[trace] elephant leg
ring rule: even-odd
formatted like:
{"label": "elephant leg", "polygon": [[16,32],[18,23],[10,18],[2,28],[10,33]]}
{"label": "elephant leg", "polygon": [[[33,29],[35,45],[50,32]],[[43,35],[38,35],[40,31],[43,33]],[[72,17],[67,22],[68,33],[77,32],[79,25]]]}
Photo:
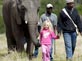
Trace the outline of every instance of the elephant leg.
{"label": "elephant leg", "polygon": [[15,39],[16,39],[17,51],[19,52],[23,52],[24,50],[24,45],[23,40],[24,42],[24,37],[18,37],[20,38],[16,37]]}
{"label": "elephant leg", "polygon": [[32,59],[33,51],[34,45],[31,41],[30,51],[29,55],[29,59]]}
{"label": "elephant leg", "polygon": [[22,26],[17,24],[14,18],[12,17],[11,23],[12,27],[12,32],[16,41],[16,48],[17,52],[23,52],[24,50],[24,40],[25,42],[24,32]]}
{"label": "elephant leg", "polygon": [[10,53],[10,51],[13,51],[16,47],[16,45],[14,37],[12,33],[11,22],[10,17],[11,19],[10,14],[10,9],[8,8],[10,8],[8,3],[10,2],[6,3],[8,4],[4,4],[2,10],[3,8],[3,18],[6,30],[6,34],[7,42],[8,49],[8,53]]}
{"label": "elephant leg", "polygon": [[27,43],[27,47],[26,52],[30,60],[32,60],[33,49],[34,45],[32,42],[32,41],[29,40]]}
{"label": "elephant leg", "polygon": [[24,34],[22,30],[18,28],[19,29],[15,29],[15,31],[13,33],[14,36],[16,41],[16,48],[18,49],[15,49],[19,52],[23,52],[24,50],[24,43],[25,39]]}
{"label": "elephant leg", "polygon": [[6,34],[7,40],[8,52],[9,53],[11,52],[9,51],[14,51],[16,47],[16,43],[11,31],[10,31],[6,29]]}

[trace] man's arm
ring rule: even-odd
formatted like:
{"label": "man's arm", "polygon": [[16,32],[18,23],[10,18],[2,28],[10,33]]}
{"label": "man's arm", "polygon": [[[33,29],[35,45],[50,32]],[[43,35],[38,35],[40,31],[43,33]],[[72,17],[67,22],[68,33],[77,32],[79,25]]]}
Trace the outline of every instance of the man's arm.
{"label": "man's arm", "polygon": [[53,27],[55,32],[57,32],[57,24],[58,18],[57,20],[57,15],[54,15]]}
{"label": "man's arm", "polygon": [[57,32],[59,37],[60,37],[62,29],[61,27],[62,25],[61,19],[61,15],[59,15],[57,25]]}

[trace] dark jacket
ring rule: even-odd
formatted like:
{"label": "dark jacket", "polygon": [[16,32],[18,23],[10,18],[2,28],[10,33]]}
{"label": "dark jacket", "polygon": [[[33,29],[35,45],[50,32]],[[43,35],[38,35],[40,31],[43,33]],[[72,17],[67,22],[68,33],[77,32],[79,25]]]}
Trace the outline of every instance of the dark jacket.
{"label": "dark jacket", "polygon": [[[76,30],[76,28],[72,22],[68,17],[62,10],[59,15],[57,26],[58,30],[57,28],[59,34],[60,33],[62,29],[63,32],[75,32]],[[74,22],[77,26],[79,30],[79,32],[82,32],[82,23],[80,19],[80,17],[76,9],[75,8],[71,11],[66,8],[68,7],[65,7],[66,10],[73,20]]]}

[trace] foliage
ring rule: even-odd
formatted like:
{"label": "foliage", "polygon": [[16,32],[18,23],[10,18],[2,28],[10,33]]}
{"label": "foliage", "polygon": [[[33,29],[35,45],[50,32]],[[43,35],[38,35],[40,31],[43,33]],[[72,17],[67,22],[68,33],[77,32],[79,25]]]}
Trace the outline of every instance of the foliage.
{"label": "foliage", "polygon": [[3,19],[1,15],[0,18],[0,34],[4,32],[5,31],[4,26]]}
{"label": "foliage", "polygon": [[4,26],[2,15],[2,5],[0,5],[0,34],[4,32],[5,31]]}
{"label": "foliage", "polygon": [[2,4],[3,0],[0,0],[0,5],[4,4],[3,3]]}
{"label": "foliage", "polygon": [[[62,8],[62,6],[63,8],[65,4],[65,0],[59,1],[61,0],[43,0],[45,1],[41,0],[41,2],[40,13],[39,11],[40,15],[45,12],[46,8],[46,5],[49,3],[53,4],[54,7],[53,10],[54,13],[58,14],[59,12]],[[62,5],[62,3],[63,3],[63,4]]]}
{"label": "foliage", "polygon": [[[65,0],[59,1],[61,0],[39,0],[41,1],[41,5],[40,9],[39,14],[40,15],[44,13],[46,9],[45,6],[46,8],[46,4],[50,3],[53,4],[54,8],[53,7],[53,12],[58,15],[60,11],[65,5]],[[0,0],[0,33],[3,33],[5,31],[4,26],[2,15],[2,8],[3,0]],[[81,9],[82,5],[77,5],[77,8],[80,14],[82,14],[82,7]]]}
{"label": "foliage", "polygon": [[[53,7],[53,12],[58,15],[61,10],[65,5],[66,4],[65,0],[59,1],[61,0],[43,0],[45,1],[41,0],[41,2],[40,13],[39,11],[40,15],[45,12],[45,10],[46,4],[50,3],[53,4],[54,8]],[[82,14],[82,7],[81,9],[82,5],[82,4],[80,4],[74,3],[76,4],[76,8],[77,8],[80,14]],[[76,1],[77,0],[75,0],[75,1]]]}
{"label": "foliage", "polygon": [[81,14],[82,16],[82,5],[77,4],[79,5],[76,6],[79,12],[79,14]]}

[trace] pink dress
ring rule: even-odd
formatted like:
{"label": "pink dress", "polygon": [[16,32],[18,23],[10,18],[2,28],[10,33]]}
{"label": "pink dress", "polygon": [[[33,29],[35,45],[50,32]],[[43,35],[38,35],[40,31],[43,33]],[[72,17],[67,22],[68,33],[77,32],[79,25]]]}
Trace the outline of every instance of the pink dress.
{"label": "pink dress", "polygon": [[41,30],[40,35],[40,42],[42,50],[42,54],[43,58],[42,56],[43,61],[50,61],[50,55],[51,43],[52,38],[56,39],[54,38],[58,37],[54,34],[54,32],[46,29],[42,29],[44,30]]}
{"label": "pink dress", "polygon": [[51,40],[52,38],[55,39],[58,37],[54,34],[54,32],[49,30],[43,29],[40,33],[40,43],[43,44],[51,44]]}

